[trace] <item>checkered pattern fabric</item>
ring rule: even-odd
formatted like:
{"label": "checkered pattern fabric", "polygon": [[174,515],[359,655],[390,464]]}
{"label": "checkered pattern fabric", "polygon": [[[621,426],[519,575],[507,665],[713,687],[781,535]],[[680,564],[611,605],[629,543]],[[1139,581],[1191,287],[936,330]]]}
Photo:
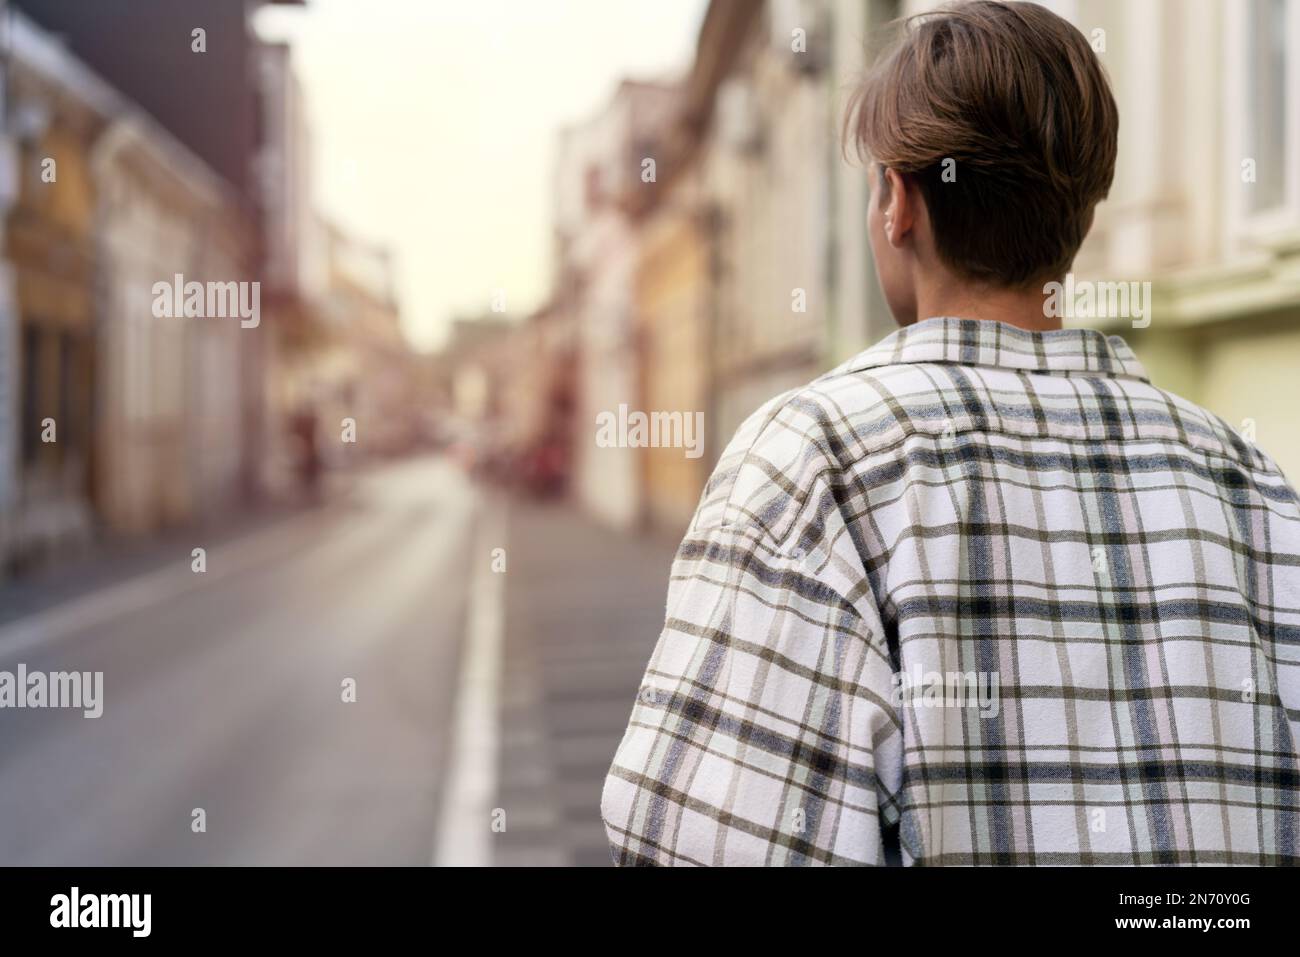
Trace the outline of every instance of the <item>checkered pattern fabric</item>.
{"label": "checkered pattern fabric", "polygon": [[1275,464],[1215,416],[1153,386],[1123,340],[1083,329],[1032,333],[994,322],[937,317],[902,330],[815,382],[766,404],[737,432],[711,480],[671,570],[666,621],[602,794],[602,813],[618,864],[1272,864],[1300,862],[1300,503]]}

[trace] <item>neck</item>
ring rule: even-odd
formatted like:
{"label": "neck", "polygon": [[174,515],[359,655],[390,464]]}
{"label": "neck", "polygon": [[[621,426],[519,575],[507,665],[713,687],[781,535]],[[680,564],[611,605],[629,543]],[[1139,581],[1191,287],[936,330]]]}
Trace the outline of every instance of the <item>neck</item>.
{"label": "neck", "polygon": [[1048,331],[1062,328],[1061,317],[1044,315],[1044,294],[1038,286],[1015,289],[990,286],[968,282],[942,282],[917,290],[917,320],[941,316],[1002,322],[1030,331]]}

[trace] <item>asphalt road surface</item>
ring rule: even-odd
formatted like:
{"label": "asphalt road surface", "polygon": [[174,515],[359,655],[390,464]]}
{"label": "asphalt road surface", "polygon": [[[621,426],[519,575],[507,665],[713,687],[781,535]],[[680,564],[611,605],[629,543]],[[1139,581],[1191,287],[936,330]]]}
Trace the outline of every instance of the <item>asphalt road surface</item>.
{"label": "asphalt road surface", "polygon": [[[448,758],[474,528],[483,501],[457,470],[435,458],[390,465],[363,478],[348,498],[215,544],[207,556],[207,572],[194,574],[188,547],[162,567],[0,627],[0,670],[104,672],[103,715],[95,720],[69,710],[0,710],[0,865],[227,864],[429,864],[433,857],[439,798]],[[356,702],[343,701],[345,680],[355,680]],[[195,809],[202,809],[207,830],[195,832]]]}

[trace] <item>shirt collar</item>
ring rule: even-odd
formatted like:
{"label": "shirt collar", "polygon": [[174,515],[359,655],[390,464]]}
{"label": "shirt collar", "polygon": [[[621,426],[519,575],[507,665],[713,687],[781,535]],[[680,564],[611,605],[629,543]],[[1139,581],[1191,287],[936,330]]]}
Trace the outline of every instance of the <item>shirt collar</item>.
{"label": "shirt collar", "polygon": [[848,362],[844,371],[850,372],[887,365],[917,363],[951,363],[1050,373],[1085,374],[1133,378],[1149,382],[1145,369],[1122,338],[1089,329],[1064,329],[1040,332],[1032,332],[1000,322],[949,317],[934,317],[900,329]]}

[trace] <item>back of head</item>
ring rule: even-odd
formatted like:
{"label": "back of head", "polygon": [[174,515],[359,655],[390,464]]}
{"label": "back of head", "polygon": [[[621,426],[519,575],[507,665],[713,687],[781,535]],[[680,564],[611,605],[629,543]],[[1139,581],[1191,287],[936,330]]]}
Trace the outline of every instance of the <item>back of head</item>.
{"label": "back of head", "polygon": [[926,204],[939,258],[958,276],[999,286],[1024,287],[1060,277],[1067,272],[1092,222],[1094,207],[1109,191],[1116,161],[1118,118],[1116,105],[1098,58],[1083,35],[1067,21],[1037,4],[975,0],[907,20],[902,38],[878,62],[855,93],[845,120],[845,140],[880,166],[914,178]]}

